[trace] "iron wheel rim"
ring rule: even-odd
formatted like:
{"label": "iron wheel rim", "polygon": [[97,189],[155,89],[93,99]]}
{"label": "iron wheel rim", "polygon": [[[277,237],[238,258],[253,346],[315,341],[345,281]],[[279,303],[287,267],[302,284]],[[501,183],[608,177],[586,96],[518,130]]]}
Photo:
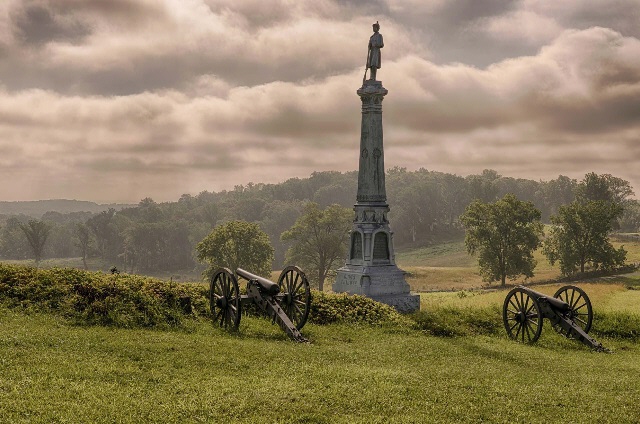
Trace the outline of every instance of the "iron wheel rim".
{"label": "iron wheel rim", "polygon": [[280,295],[277,296],[277,300],[280,306],[299,331],[305,325],[309,315],[311,298],[310,287],[308,280],[304,272],[298,266],[289,266],[282,271],[278,281],[278,285],[280,289]]}
{"label": "iron wheel rim", "polygon": [[226,329],[237,330],[241,319],[241,296],[237,280],[228,268],[220,268],[214,274],[210,281],[209,298],[213,323],[219,323],[219,326]]}
{"label": "iron wheel rim", "polygon": [[508,335],[510,338],[525,344],[530,344],[536,342],[540,336],[542,330],[543,320],[539,304],[536,299],[532,297],[522,288],[515,288],[508,293],[505,299],[503,307],[503,322]]}
{"label": "iron wheel rim", "polygon": [[569,304],[569,318],[586,333],[590,332],[593,320],[593,312],[590,300],[586,293],[578,287],[570,285],[559,288],[554,295],[554,297]]}

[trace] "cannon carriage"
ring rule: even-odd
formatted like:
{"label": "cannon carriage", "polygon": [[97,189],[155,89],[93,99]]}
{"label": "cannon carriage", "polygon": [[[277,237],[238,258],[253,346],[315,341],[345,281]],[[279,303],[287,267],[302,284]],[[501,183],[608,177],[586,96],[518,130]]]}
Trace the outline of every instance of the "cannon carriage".
{"label": "cannon carriage", "polygon": [[246,294],[241,294],[237,278],[228,268],[221,268],[216,271],[210,281],[209,299],[214,322],[229,330],[238,330],[240,323],[243,306],[253,304],[266,315],[274,320],[289,337],[298,342],[308,341],[302,335],[300,331],[307,321],[310,309],[311,296],[309,283],[307,277],[301,269],[295,266],[289,266],[282,271],[277,283],[238,268],[235,274],[247,281]]}
{"label": "cannon carriage", "polygon": [[600,351],[605,350],[601,344],[588,335],[593,321],[593,312],[590,300],[586,293],[579,287],[568,285],[558,289],[552,297],[520,285],[512,290],[506,296],[503,307],[503,322],[509,337],[523,343],[535,343],[541,335],[544,317],[548,319],[556,331],[565,336],[579,341],[593,349]]}

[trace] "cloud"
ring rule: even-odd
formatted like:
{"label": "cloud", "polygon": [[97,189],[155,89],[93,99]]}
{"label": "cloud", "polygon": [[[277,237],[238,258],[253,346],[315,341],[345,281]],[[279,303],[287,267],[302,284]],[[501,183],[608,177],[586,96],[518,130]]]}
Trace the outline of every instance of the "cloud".
{"label": "cloud", "polygon": [[[76,94],[133,94],[148,90],[173,88],[184,89],[182,84],[204,74],[213,74],[234,85],[256,85],[276,80],[297,81],[342,73],[364,63],[366,56],[366,42],[373,17],[363,16],[351,19],[334,19],[343,10],[333,2],[232,2],[189,0],[144,1],[140,0],[115,2],[66,0],[45,2],[32,0],[24,5],[16,2],[9,11],[14,18],[13,36],[29,46],[29,54],[25,54],[23,46],[15,45],[5,67],[0,65],[0,77],[9,88],[21,89],[35,87]],[[390,21],[384,23],[384,28],[394,34],[394,49],[386,56],[391,60],[409,51],[420,51],[402,26]]]}
{"label": "cloud", "polygon": [[529,44],[536,46],[548,42],[552,40],[561,33],[563,29],[553,18],[541,15],[529,11],[519,10],[496,17],[487,20],[484,24],[488,33],[495,38],[501,40],[523,41]]}
{"label": "cloud", "polygon": [[[0,2],[0,159],[0,199],[73,197],[92,200],[134,202],[149,195],[157,200],[174,200],[184,193],[225,189],[247,181],[275,182],[321,170],[349,171],[357,168],[361,104],[355,92],[361,82],[370,24],[380,19],[385,40],[382,68],[378,74],[390,92],[384,102],[385,164],[469,174],[488,167],[518,177],[553,178],[560,173],[578,178],[591,170],[619,175],[640,187],[638,144],[640,131],[640,42],[637,37],[611,28],[625,27],[626,17],[610,11],[603,18],[611,25],[572,28],[595,20],[592,7],[584,2],[490,1],[482,8],[470,1],[394,2],[315,1],[229,2],[222,0],[37,0]],[[633,4],[620,1],[620,9],[632,14]],[[451,62],[451,56],[468,60]]]}

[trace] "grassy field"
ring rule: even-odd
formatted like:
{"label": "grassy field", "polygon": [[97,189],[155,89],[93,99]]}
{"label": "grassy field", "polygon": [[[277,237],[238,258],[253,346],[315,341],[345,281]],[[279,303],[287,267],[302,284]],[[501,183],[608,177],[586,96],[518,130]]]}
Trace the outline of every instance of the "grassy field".
{"label": "grassy field", "polygon": [[[626,285],[615,278],[606,283],[598,282],[579,282],[570,284],[580,287],[586,292],[597,311],[606,312],[616,311],[640,314],[640,290],[629,290]],[[485,307],[495,305],[501,306],[506,294],[506,290],[484,290],[486,291],[440,292],[421,294],[422,308],[428,310],[438,307],[449,306],[457,308],[476,307]],[[546,284],[534,287],[535,290],[552,296],[558,289],[567,284]],[[640,276],[635,280],[640,285]]]}
{"label": "grassy field", "polygon": [[[408,272],[407,280],[414,292],[454,291],[493,287],[497,287],[497,283],[488,284],[482,281],[476,259],[467,253],[462,239],[451,241],[429,247],[413,249],[402,249],[396,252],[396,262],[404,270]],[[534,277],[526,281],[522,277],[508,284],[538,283],[551,280],[560,277],[560,270],[558,264],[551,266],[539,249],[534,254],[537,264]],[[201,281],[203,267],[197,269],[174,272],[147,273],[151,276],[167,280],[171,279],[176,282],[195,281]],[[636,240],[625,240],[619,239],[614,236],[611,243],[617,248],[623,244],[627,252],[627,263],[640,263],[640,242]],[[43,269],[56,266],[63,267],[83,268],[81,258],[60,258],[43,260],[40,265]],[[108,272],[112,265],[97,258],[88,259],[88,270]],[[34,260],[4,260],[1,262],[34,266]],[[272,272],[272,279],[276,281],[281,272],[277,270]],[[324,287],[331,287],[332,281],[328,280]]]}
{"label": "grassy field", "polygon": [[205,322],[195,323],[186,331],[132,330],[75,326],[51,315],[22,313],[0,308],[0,422],[14,423],[89,422],[294,422],[306,423],[372,422],[574,422],[633,423],[640,419],[640,384],[636,376],[640,375],[639,344],[625,341],[603,340],[607,346],[615,348],[615,354],[597,354],[548,330],[535,346],[521,345],[502,337],[436,338],[408,328],[336,325],[324,326],[309,325],[303,330],[313,343],[298,344],[288,341],[278,328],[259,318],[244,318],[240,334],[227,334]]}
{"label": "grassy field", "polygon": [[[302,332],[312,343],[298,344],[289,341],[278,327],[263,319],[243,316],[239,334],[228,334],[204,320],[188,321],[181,330],[129,329],[74,324],[56,315],[0,306],[0,423],[26,423],[251,422],[336,423],[524,422],[529,423],[566,422],[637,423],[640,419],[640,363],[637,359],[640,352],[640,275],[629,275],[575,283],[589,294],[595,311],[594,336],[614,353],[594,353],[585,346],[557,335],[546,322],[541,339],[534,345],[524,345],[508,340],[501,326],[500,310],[506,291],[494,289],[421,294],[422,309],[428,316],[492,321],[489,331],[454,337],[435,337],[408,318],[405,323],[381,326],[336,324],[323,326],[307,324]],[[601,321],[620,330],[617,338],[604,337],[599,330]],[[446,253],[438,255],[434,249],[425,260],[447,266]],[[535,289],[551,295],[560,285],[537,285]],[[466,271],[472,275],[476,267],[467,262]],[[452,244],[441,251],[460,249]],[[420,252],[413,252],[417,262]]]}
{"label": "grassy field", "polygon": [[[453,291],[466,290],[487,287],[497,287],[498,283],[489,284],[482,281],[476,259],[466,253],[463,240],[445,243],[431,247],[407,250],[400,250],[396,255],[396,261],[401,268],[409,273],[407,279],[413,291],[419,292],[432,291]],[[512,281],[508,280],[508,284],[524,284],[537,283],[560,278],[560,269],[558,264],[551,266],[545,257],[539,249],[534,254],[537,264],[534,277],[526,281],[523,277]],[[627,251],[627,263],[640,263],[640,243],[636,241],[623,241],[613,238],[612,243],[617,249],[622,244]]]}

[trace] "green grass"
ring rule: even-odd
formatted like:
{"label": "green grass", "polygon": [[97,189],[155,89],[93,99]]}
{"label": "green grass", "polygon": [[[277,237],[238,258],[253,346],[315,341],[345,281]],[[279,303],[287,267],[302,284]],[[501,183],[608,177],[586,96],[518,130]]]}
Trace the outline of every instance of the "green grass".
{"label": "green grass", "polygon": [[458,241],[451,241],[436,245],[423,248],[403,250],[398,251],[396,255],[396,261],[406,267],[472,267],[476,265],[476,260],[467,253],[463,240]]}
{"label": "green grass", "polygon": [[49,314],[25,314],[0,307],[0,422],[307,422],[320,423],[361,422],[636,422],[640,415],[639,344],[606,339],[606,345],[616,348],[616,354],[596,354],[551,332],[533,346],[524,346],[498,336],[436,338],[407,328],[336,325],[305,327],[304,332],[312,341],[311,345],[290,343],[276,326],[257,318],[243,318],[240,334],[228,334],[204,322],[196,323],[187,331],[130,330],[90,326],[74,326]]}
{"label": "green grass", "polygon": [[[412,319],[383,319],[380,325],[350,324],[316,325],[310,322],[302,331],[311,344],[293,344],[279,328],[266,320],[244,315],[239,333],[230,334],[199,318],[181,320],[181,326],[119,328],[117,321],[108,327],[79,323],[100,321],[63,318],[63,313],[50,314],[42,312],[48,304],[54,312],[71,304],[57,300],[63,287],[107,287],[116,304],[145,299],[132,296],[116,283],[140,283],[142,293],[149,283],[158,296],[167,290],[160,282],[124,276],[104,276],[73,270],[37,271],[16,267],[5,267],[7,294],[21,295],[22,303],[6,301],[14,307],[0,306],[0,423],[89,422],[363,422],[636,422],[640,414],[638,373],[640,369],[640,290],[631,290],[640,278],[634,275],[578,284],[590,295],[595,310],[594,336],[615,354],[596,354],[577,342],[562,338],[546,323],[541,339],[531,347],[508,340],[502,327],[500,312],[505,290],[422,293],[422,312]],[[356,309],[356,300],[317,294],[316,301],[328,313]],[[536,290],[552,294],[559,285],[538,285]],[[369,317],[385,311],[365,308],[360,310]],[[77,280],[94,279],[81,285]]]}
{"label": "green grass", "polygon": [[[503,290],[491,290],[425,293],[421,294],[421,312],[417,316],[418,326],[430,334],[443,336],[486,335],[503,335],[504,331],[502,320],[502,307],[507,291]],[[598,339],[605,337],[613,337],[635,341],[640,341],[640,290],[630,290],[625,278],[619,279],[612,277],[605,282],[583,282],[571,283],[584,289],[593,304],[594,320],[591,335]],[[531,287],[538,291],[552,296],[563,284],[547,284]],[[553,332],[547,321],[546,325],[548,332]],[[543,331],[542,339],[547,337]]]}
{"label": "green grass", "polygon": [[[438,291],[456,291],[474,289],[485,287],[498,287],[499,283],[495,282],[490,284],[483,281],[479,273],[477,259],[467,254],[463,239],[422,248],[401,250],[396,253],[396,261],[400,268],[408,272],[407,280],[413,291],[421,292]],[[507,280],[509,285],[526,284],[534,284],[560,278],[561,276],[559,264],[551,266],[539,248],[534,254],[537,265],[534,271],[534,277],[527,279],[520,277],[515,280]],[[620,241],[614,236],[611,243],[617,248],[623,245],[627,252],[627,263],[640,263],[640,242],[634,241]]]}

